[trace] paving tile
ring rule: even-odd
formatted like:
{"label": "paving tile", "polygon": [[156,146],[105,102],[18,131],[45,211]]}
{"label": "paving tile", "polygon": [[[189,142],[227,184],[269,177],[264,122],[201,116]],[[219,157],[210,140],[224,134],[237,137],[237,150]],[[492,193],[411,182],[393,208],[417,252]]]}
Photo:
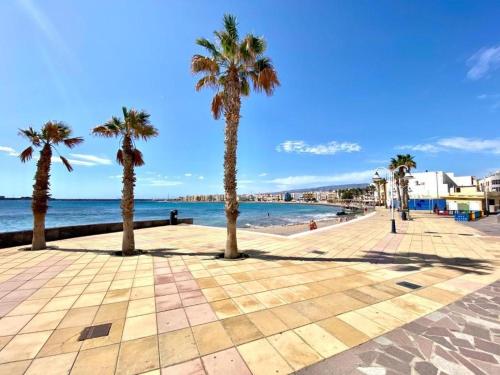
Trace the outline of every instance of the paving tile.
{"label": "paving tile", "polygon": [[204,375],[206,374],[203,368],[202,363],[200,359],[195,359],[190,361],[175,365],[168,367],[162,369],[161,374],[164,375]]}
{"label": "paving tile", "polygon": [[246,363],[253,375],[282,374],[288,374],[294,371],[286,362],[266,339],[260,339],[238,346],[237,348],[243,359]]}
{"label": "paving tile", "polygon": [[221,300],[226,299],[229,297],[225,290],[221,287],[211,287],[213,288],[202,289],[202,293],[206,296],[207,301],[212,302]]}
{"label": "paving tile", "polygon": [[322,359],[320,355],[308,345],[293,331],[287,331],[268,337],[268,340],[286,361],[292,366],[294,370],[298,370],[313,363],[320,361]]}
{"label": "paving tile", "polygon": [[227,374],[252,375],[245,363],[242,359],[238,351],[234,348],[230,348],[225,350],[204,356],[202,359],[205,370],[208,375]]}
{"label": "paving tile", "polygon": [[49,301],[49,299],[39,299],[37,300],[30,300],[24,301],[18,304],[17,302],[13,302],[13,308],[8,312],[7,316],[37,314]]}
{"label": "paving tile", "polygon": [[69,353],[53,356],[35,359],[31,364],[25,374],[26,375],[58,374],[69,374],[70,371],[73,365],[78,353],[74,352],[73,353]]}
{"label": "paving tile", "polygon": [[339,340],[318,325],[316,324],[310,324],[305,326],[301,327],[295,329],[295,331],[303,340],[323,357],[326,358],[334,355],[349,348]]}
{"label": "paving tile", "polygon": [[161,367],[166,367],[189,360],[199,356],[198,351],[192,332],[190,328],[185,328],[175,331],[166,333],[159,335],[159,350]]}
{"label": "paving tile", "polygon": [[42,313],[37,314],[21,331],[21,333],[28,333],[41,331],[52,330],[56,329],[59,324],[66,314],[68,310],[61,310],[63,311],[58,311]]}
{"label": "paving tile", "polygon": [[231,317],[242,314],[242,312],[238,306],[234,301],[230,299],[218,300],[220,301],[211,302],[210,305],[215,313],[219,319],[223,319]]}
{"label": "paving tile", "polygon": [[1,318],[0,323],[0,336],[15,335],[35,316],[32,314],[28,315],[24,315],[8,316]]}
{"label": "paving tile", "polygon": [[45,332],[40,332],[24,334],[20,334],[14,337],[4,348],[0,353],[0,363],[24,360],[34,358],[48,339],[52,332],[53,331],[43,331]]}
{"label": "paving tile", "polygon": [[128,307],[127,313],[127,317],[131,317],[141,315],[153,313],[155,312],[155,299],[152,297],[148,298],[134,300],[129,302]]}
{"label": "paving tile", "polygon": [[248,314],[247,316],[254,324],[263,334],[264,336],[268,336],[285,331],[289,328],[274,314],[269,310],[263,310]]}
{"label": "paving tile", "polygon": [[155,285],[155,294],[156,296],[160,296],[178,293],[178,289],[175,283],[169,283],[167,284],[163,284]]}
{"label": "paving tile", "polygon": [[158,312],[170,310],[177,309],[182,307],[182,302],[179,294],[175,293],[176,294],[171,294],[159,296],[156,297],[156,308]]}
{"label": "paving tile", "polygon": [[188,319],[191,326],[207,323],[217,320],[217,317],[208,303],[204,303],[206,304],[201,304],[187,307],[184,309]]}
{"label": "paving tile", "polygon": [[152,313],[153,314],[149,314],[126,318],[123,332],[122,341],[132,340],[148,336],[157,334],[157,329],[156,314]]}
{"label": "paving tile", "polygon": [[70,309],[65,316],[57,328],[67,328],[71,327],[91,325],[92,321],[93,321],[97,311],[98,311],[98,306],[92,306],[88,307]]}
{"label": "paving tile", "polygon": [[105,294],[105,292],[100,292],[98,293],[82,294],[73,305],[74,308],[78,308],[91,306],[95,306],[100,305],[104,298]]}
{"label": "paving tile", "polygon": [[336,317],[332,317],[321,321],[317,322],[318,325],[327,331],[349,347],[357,346],[358,345],[369,340],[370,338],[359,330],[348,324],[342,320]]}
{"label": "paving tile", "polygon": [[308,318],[304,316],[298,311],[287,305],[281,306],[271,309],[272,313],[273,313],[289,328],[294,328],[305,325],[311,322]]}
{"label": "paving tile", "polygon": [[262,334],[246,315],[242,315],[222,320],[221,322],[227,333],[235,345],[238,345],[261,338]]}
{"label": "paving tile", "polygon": [[209,354],[223,350],[233,346],[233,344],[230,338],[226,332],[222,324],[218,321],[213,322],[192,327],[193,333],[200,355],[204,355]]}
{"label": "paving tile", "polygon": [[159,368],[158,336],[152,336],[143,338],[124,342],[122,342],[118,358],[116,372],[117,375],[129,375],[142,373]]}
{"label": "paving tile", "polygon": [[116,360],[119,350],[119,344],[112,345],[91,349],[79,352],[75,362],[71,371],[71,373],[76,375],[81,374],[109,374],[111,375],[115,373]]}
{"label": "paving tile", "polygon": [[157,313],[158,332],[163,333],[172,331],[188,327],[189,323],[184,309],[181,308],[179,309],[170,310]]}
{"label": "paving tile", "polygon": [[249,313],[265,309],[265,306],[257,300],[254,296],[248,295],[244,295],[246,296],[242,296],[233,298],[234,303],[245,313]]}
{"label": "paving tile", "polygon": [[102,301],[103,304],[117,303],[118,302],[128,301],[130,297],[131,291],[130,287],[125,289],[121,289],[109,290],[105,295]]}
{"label": "paving tile", "polygon": [[61,297],[56,297],[50,300],[40,311],[43,312],[50,312],[54,311],[67,310],[71,308],[76,300],[79,299],[77,295],[73,296]]}
{"label": "paving tile", "polygon": [[40,351],[36,357],[43,357],[78,351],[81,348],[82,342],[78,340],[82,330],[86,327],[81,326],[79,327],[73,327],[60,329],[56,329],[52,334]]}
{"label": "paving tile", "polygon": [[17,375],[23,375],[30,364],[32,360],[25,360],[23,361],[13,362],[2,364],[0,364],[0,373],[2,374]]}
{"label": "paving tile", "polygon": [[128,302],[116,302],[118,303],[107,304],[99,306],[97,312],[93,321],[93,324],[97,324],[102,323],[109,322],[113,320],[122,319],[126,317],[128,306]]}

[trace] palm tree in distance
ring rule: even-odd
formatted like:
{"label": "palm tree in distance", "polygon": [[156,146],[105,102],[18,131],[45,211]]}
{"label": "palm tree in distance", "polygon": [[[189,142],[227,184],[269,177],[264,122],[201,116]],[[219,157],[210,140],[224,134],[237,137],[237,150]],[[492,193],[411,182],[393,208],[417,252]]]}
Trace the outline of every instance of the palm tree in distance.
{"label": "palm tree in distance", "polygon": [[277,73],[270,59],[264,56],[266,44],[263,38],[248,34],[241,40],[239,36],[235,16],[226,14],[223,19],[224,29],[219,31],[215,31],[215,44],[204,38],[197,39],[196,43],[208,51],[208,56],[194,55],[192,59],[191,68],[193,73],[200,73],[204,75],[196,84],[196,91],[206,87],[214,89],[216,93],[212,101],[211,108],[214,118],[219,119],[224,113],[225,121],[224,185],[225,193],[225,210],[227,221],[227,238],[224,256],[229,259],[238,257],[238,250],[236,232],[238,212],[236,169],[237,155],[238,129],[240,118],[241,96],[249,96],[252,86],[254,91],[259,92],[264,91],[268,96],[273,94],[274,90],[279,84]]}
{"label": "palm tree in distance", "polygon": [[149,119],[150,115],[144,111],[139,111],[122,107],[123,119],[117,117],[113,117],[105,123],[94,128],[91,132],[95,135],[105,137],[119,137],[121,144],[116,157],[118,163],[123,166],[123,175],[122,180],[123,184],[121,204],[123,223],[122,255],[126,256],[135,254],[134,227],[133,217],[134,213],[134,188],[136,179],[135,176],[134,167],[144,165],[143,154],[135,147],[135,140],[141,139],[147,140],[158,135],[157,129],[150,123]]}
{"label": "palm tree in distance", "polygon": [[[34,180],[32,200],[32,209],[34,221],[32,243],[32,250],[46,249],[45,228],[45,219],[48,208],[48,204],[50,185],[50,171],[53,151],[59,154],[56,147],[61,143],[71,149],[84,141],[82,137],[71,137],[72,131],[70,127],[61,122],[53,121],[49,121],[42,126],[41,131],[35,131],[31,126],[27,129],[20,129],[19,134],[29,141],[31,145],[21,152],[19,156],[23,163],[28,161],[33,158],[34,148],[41,148]],[[61,161],[70,173],[73,169],[71,165],[67,159],[59,155]]]}
{"label": "palm tree in distance", "polygon": [[[399,160],[401,164],[406,166],[407,167],[406,172],[411,172],[411,169],[416,167],[417,166],[413,156],[409,154],[404,154],[402,155],[398,155]],[[409,182],[408,180],[404,180],[402,181],[403,193],[403,197],[404,209],[408,209],[409,198],[409,194],[408,189]]]}

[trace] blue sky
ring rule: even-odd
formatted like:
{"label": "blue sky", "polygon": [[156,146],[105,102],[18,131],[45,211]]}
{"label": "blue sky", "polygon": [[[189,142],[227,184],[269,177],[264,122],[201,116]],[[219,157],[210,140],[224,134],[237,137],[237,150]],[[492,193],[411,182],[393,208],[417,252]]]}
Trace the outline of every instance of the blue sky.
{"label": "blue sky", "polygon": [[241,34],[252,32],[267,38],[268,52],[278,71],[281,85],[271,98],[257,93],[243,100],[238,157],[239,189],[240,193],[279,190],[331,184],[368,181],[375,168],[386,163],[395,153],[408,152],[415,155],[419,170],[442,170],[481,176],[500,167],[500,3],[496,1],[433,2],[355,1],[230,1],[53,1],[0,1],[0,111],[3,117],[0,126],[0,195],[13,196],[30,195],[35,162],[23,166],[15,155],[27,145],[16,130],[30,125],[38,128],[47,120],[63,120],[73,127],[75,135],[85,136],[86,142],[75,150],[59,150],[74,162],[75,171],[69,174],[60,163],[53,166],[52,189],[54,197],[120,197],[120,168],[114,161],[118,142],[90,137],[90,128],[119,113],[122,105],[148,110],[161,136],[138,146],[143,152],[147,165],[138,169],[137,196],[143,198],[222,192],[223,120],[215,121],[210,114],[211,91],[195,92],[196,78],[189,71],[191,55],[202,52],[194,43],[196,37],[209,37],[221,26],[222,15],[227,12],[237,15]]}

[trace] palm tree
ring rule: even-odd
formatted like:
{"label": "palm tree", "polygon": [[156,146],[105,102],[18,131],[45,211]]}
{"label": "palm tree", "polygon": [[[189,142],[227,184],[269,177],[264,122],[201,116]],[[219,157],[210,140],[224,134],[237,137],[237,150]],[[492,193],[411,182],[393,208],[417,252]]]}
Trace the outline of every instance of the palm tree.
{"label": "palm tree", "polygon": [[134,230],[133,216],[134,212],[134,186],[136,181],[134,167],[145,165],[141,151],[136,148],[134,140],[140,139],[147,140],[158,135],[157,129],[150,123],[149,119],[150,115],[144,111],[139,111],[122,107],[123,119],[114,116],[105,123],[94,128],[92,132],[94,135],[106,137],[120,137],[121,144],[116,157],[118,163],[123,166],[123,186],[121,203],[123,224],[122,255],[133,255],[135,251]]}
{"label": "palm tree", "polygon": [[[404,210],[408,207],[409,194],[408,196],[408,181],[404,179],[405,172],[410,172],[412,168],[416,168],[416,162],[414,161],[414,157],[409,154],[398,154],[395,158],[391,158],[389,169],[393,172],[397,167],[398,169],[395,174],[395,180],[397,188],[398,199],[401,203]],[[401,194],[401,186],[403,191]],[[405,166],[406,168],[402,167]]]}
{"label": "palm tree", "polygon": [[[41,148],[34,180],[32,200],[32,208],[34,220],[32,243],[32,250],[46,249],[45,230],[45,217],[48,210],[48,204],[50,185],[50,171],[52,160],[53,149],[58,153],[56,146],[62,143],[70,149],[83,142],[83,138],[79,137],[71,137],[72,131],[70,127],[61,122],[53,121],[49,121],[44,124],[39,132],[30,127],[27,129],[20,129],[19,134],[27,139],[32,144],[21,152],[19,156],[23,163],[29,161],[33,156],[34,148]],[[61,161],[70,173],[73,169],[67,158],[59,155]]]}
{"label": "palm tree", "polygon": [[[416,167],[417,166],[413,156],[409,154],[406,154],[402,155],[398,155],[401,164],[406,166],[407,167],[406,172],[411,172],[411,169]],[[404,208],[408,209],[409,196],[408,187],[409,183],[407,179],[402,181],[403,192],[403,196]]]}
{"label": "palm tree", "polygon": [[387,201],[387,180],[384,178],[383,178],[379,181],[379,185],[382,186],[383,186],[384,197],[383,198],[385,208],[388,208]]}
{"label": "palm tree", "polygon": [[240,117],[241,97],[250,95],[250,84],[256,92],[264,91],[267,95],[271,95],[279,84],[278,77],[271,60],[263,55],[266,49],[266,44],[263,38],[249,34],[240,40],[238,32],[236,18],[226,14],[223,19],[224,29],[220,31],[215,31],[215,44],[204,38],[197,39],[196,43],[206,49],[208,56],[193,55],[191,66],[192,73],[200,73],[204,75],[196,84],[197,91],[205,87],[213,88],[216,92],[212,101],[211,108],[214,118],[219,119],[224,113],[225,121],[224,185],[225,193],[225,210],[227,221],[227,238],[224,256],[229,259],[238,257],[236,230],[238,210],[236,172],[237,152],[237,140]]}
{"label": "palm tree", "polygon": [[[401,180],[404,175],[404,170],[402,171],[400,167],[398,171],[395,171],[396,168],[402,164],[399,163],[400,159],[399,160],[400,155],[397,155],[396,158],[391,158],[389,166],[389,170],[391,170],[394,174],[394,181],[396,185],[396,190],[398,198],[398,203],[399,201],[401,205],[402,204],[401,193],[401,188],[400,186]],[[391,202],[392,205],[395,202]]]}

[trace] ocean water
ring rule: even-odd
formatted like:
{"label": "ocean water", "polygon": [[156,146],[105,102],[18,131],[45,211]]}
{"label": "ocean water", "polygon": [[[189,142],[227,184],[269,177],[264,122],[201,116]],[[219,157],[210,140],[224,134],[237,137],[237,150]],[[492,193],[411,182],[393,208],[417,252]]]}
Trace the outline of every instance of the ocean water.
{"label": "ocean water", "polygon": [[[271,203],[240,203],[240,215],[238,221],[238,226],[243,227],[283,225],[306,222],[311,219],[320,220],[336,217],[339,208],[323,205]],[[121,221],[121,215],[120,202],[116,200],[94,201],[62,200],[49,201],[49,209],[46,219],[46,228],[53,227]],[[170,211],[176,208],[179,212],[179,218],[194,218],[194,224],[224,227],[226,223],[223,202],[198,202],[194,203],[184,202],[137,201],[135,208],[135,220],[162,219],[169,218]],[[0,200],[0,232],[5,232],[32,229],[31,200]]]}

